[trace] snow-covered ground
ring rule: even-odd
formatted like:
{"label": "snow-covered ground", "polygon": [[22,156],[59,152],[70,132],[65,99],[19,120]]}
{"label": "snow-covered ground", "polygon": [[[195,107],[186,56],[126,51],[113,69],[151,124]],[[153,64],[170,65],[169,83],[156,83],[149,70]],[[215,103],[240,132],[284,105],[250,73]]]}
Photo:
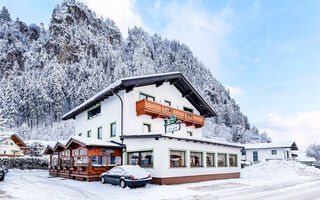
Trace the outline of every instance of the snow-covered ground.
{"label": "snow-covered ground", "polygon": [[12,170],[8,173],[4,182],[0,182],[0,199],[24,199],[28,200],[57,199],[75,200],[90,199],[114,199],[123,199],[127,200],[140,199],[150,199],[154,200],[161,199],[179,199],[183,200],[194,199],[275,199],[289,199],[293,200],[298,199],[316,199],[320,200],[320,170],[313,167],[306,166],[299,163],[293,162],[269,161],[248,167],[242,170],[240,179],[234,179],[211,181],[167,186],[149,185],[143,188],[131,189],[127,188],[125,189],[107,184],[103,185],[98,182],[83,182],[60,178],[55,178],[49,177],[47,171],[39,170]]}

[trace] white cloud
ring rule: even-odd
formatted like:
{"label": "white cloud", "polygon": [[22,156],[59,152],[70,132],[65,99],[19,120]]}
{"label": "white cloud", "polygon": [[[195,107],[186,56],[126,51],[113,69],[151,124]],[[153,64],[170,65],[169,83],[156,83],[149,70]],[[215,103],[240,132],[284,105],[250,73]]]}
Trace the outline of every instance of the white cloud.
{"label": "white cloud", "polygon": [[296,141],[297,145],[304,149],[311,144],[316,143],[320,143],[320,111],[314,111],[312,112],[300,113],[296,116],[292,117],[288,117],[277,114],[269,114],[268,117],[269,119],[268,126],[263,130],[268,132],[268,133],[274,141],[279,141],[292,140]]}
{"label": "white cloud", "polygon": [[106,0],[80,0],[84,3],[98,15],[103,16],[103,17],[112,19],[116,24],[119,28],[124,36],[127,37],[128,27],[139,26],[145,27],[144,26],[142,19],[136,8],[136,1],[134,0],[118,0],[114,1]]}
{"label": "white cloud", "polygon": [[175,2],[167,5],[164,10],[163,14],[167,19],[167,23],[163,29],[162,34],[170,39],[175,39],[187,44],[198,58],[208,67],[216,69],[220,66],[220,56],[227,51],[231,51],[230,45],[228,42],[227,37],[232,29],[232,25],[227,20],[228,17],[232,16],[233,10],[228,7],[225,8],[216,13],[209,13],[206,8],[201,5],[194,2],[180,3]]}
{"label": "white cloud", "polygon": [[244,93],[244,91],[240,88],[233,87],[228,85],[225,85],[226,88],[229,89],[230,94],[232,97],[237,96],[243,95]]}

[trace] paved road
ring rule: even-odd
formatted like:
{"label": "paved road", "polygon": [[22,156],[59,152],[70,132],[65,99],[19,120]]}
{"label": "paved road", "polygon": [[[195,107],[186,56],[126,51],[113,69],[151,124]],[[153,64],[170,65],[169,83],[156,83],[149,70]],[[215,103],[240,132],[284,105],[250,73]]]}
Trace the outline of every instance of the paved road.
{"label": "paved road", "polygon": [[143,200],[147,199],[158,200],[211,200],[215,199],[232,200],[314,200],[320,200],[320,177],[303,178],[295,181],[289,181],[272,185],[268,184],[253,185],[252,180],[242,179],[234,179],[185,184],[168,186],[149,185],[145,188],[133,189],[123,189],[119,187],[106,184],[104,185],[98,182],[83,182],[60,178],[49,178],[47,171],[22,171],[17,170],[9,172],[4,182],[0,182],[0,199],[44,200],[42,199],[51,200],[92,200],[109,200],[121,199],[128,200]]}
{"label": "paved road", "polygon": [[[233,200],[244,200],[242,199],[251,200],[289,200],[320,200],[320,179],[315,179],[311,181],[303,181],[296,183],[291,183],[278,185],[262,186],[256,187],[243,185],[231,184],[233,183],[227,184],[221,188],[213,187],[211,189],[217,191],[210,194],[202,195],[195,195],[188,198],[182,198],[185,200],[210,200],[214,199]],[[189,188],[191,189],[207,191],[210,190],[210,185],[209,186],[201,187]],[[234,187],[231,189],[229,188]]]}

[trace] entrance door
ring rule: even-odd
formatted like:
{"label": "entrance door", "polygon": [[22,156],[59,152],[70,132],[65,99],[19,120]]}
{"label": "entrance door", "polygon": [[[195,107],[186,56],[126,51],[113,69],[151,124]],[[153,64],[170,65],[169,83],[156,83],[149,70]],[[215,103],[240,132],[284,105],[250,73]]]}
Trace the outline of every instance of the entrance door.
{"label": "entrance door", "polygon": [[257,151],[253,151],[253,162],[257,162],[258,160],[258,152]]}

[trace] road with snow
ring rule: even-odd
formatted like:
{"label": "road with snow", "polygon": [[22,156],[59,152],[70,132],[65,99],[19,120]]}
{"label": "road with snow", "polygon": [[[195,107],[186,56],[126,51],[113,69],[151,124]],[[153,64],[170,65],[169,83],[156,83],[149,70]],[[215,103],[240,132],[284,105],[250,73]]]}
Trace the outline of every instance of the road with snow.
{"label": "road with snow", "polygon": [[211,181],[167,186],[149,185],[143,188],[129,189],[130,188],[123,189],[119,187],[106,184],[104,185],[97,182],[83,182],[61,178],[55,178],[48,176],[47,171],[39,170],[12,170],[8,173],[4,182],[0,182],[0,199],[10,199],[41,200],[45,199],[52,200],[58,199],[75,200],[93,199],[97,200],[118,199],[133,200],[137,199],[168,200],[207,200],[216,199],[233,200],[242,199],[251,200],[255,199],[275,200],[280,199],[301,200],[320,200],[320,170],[315,168],[306,166],[293,162],[267,162],[243,169],[241,179],[234,179]]}

